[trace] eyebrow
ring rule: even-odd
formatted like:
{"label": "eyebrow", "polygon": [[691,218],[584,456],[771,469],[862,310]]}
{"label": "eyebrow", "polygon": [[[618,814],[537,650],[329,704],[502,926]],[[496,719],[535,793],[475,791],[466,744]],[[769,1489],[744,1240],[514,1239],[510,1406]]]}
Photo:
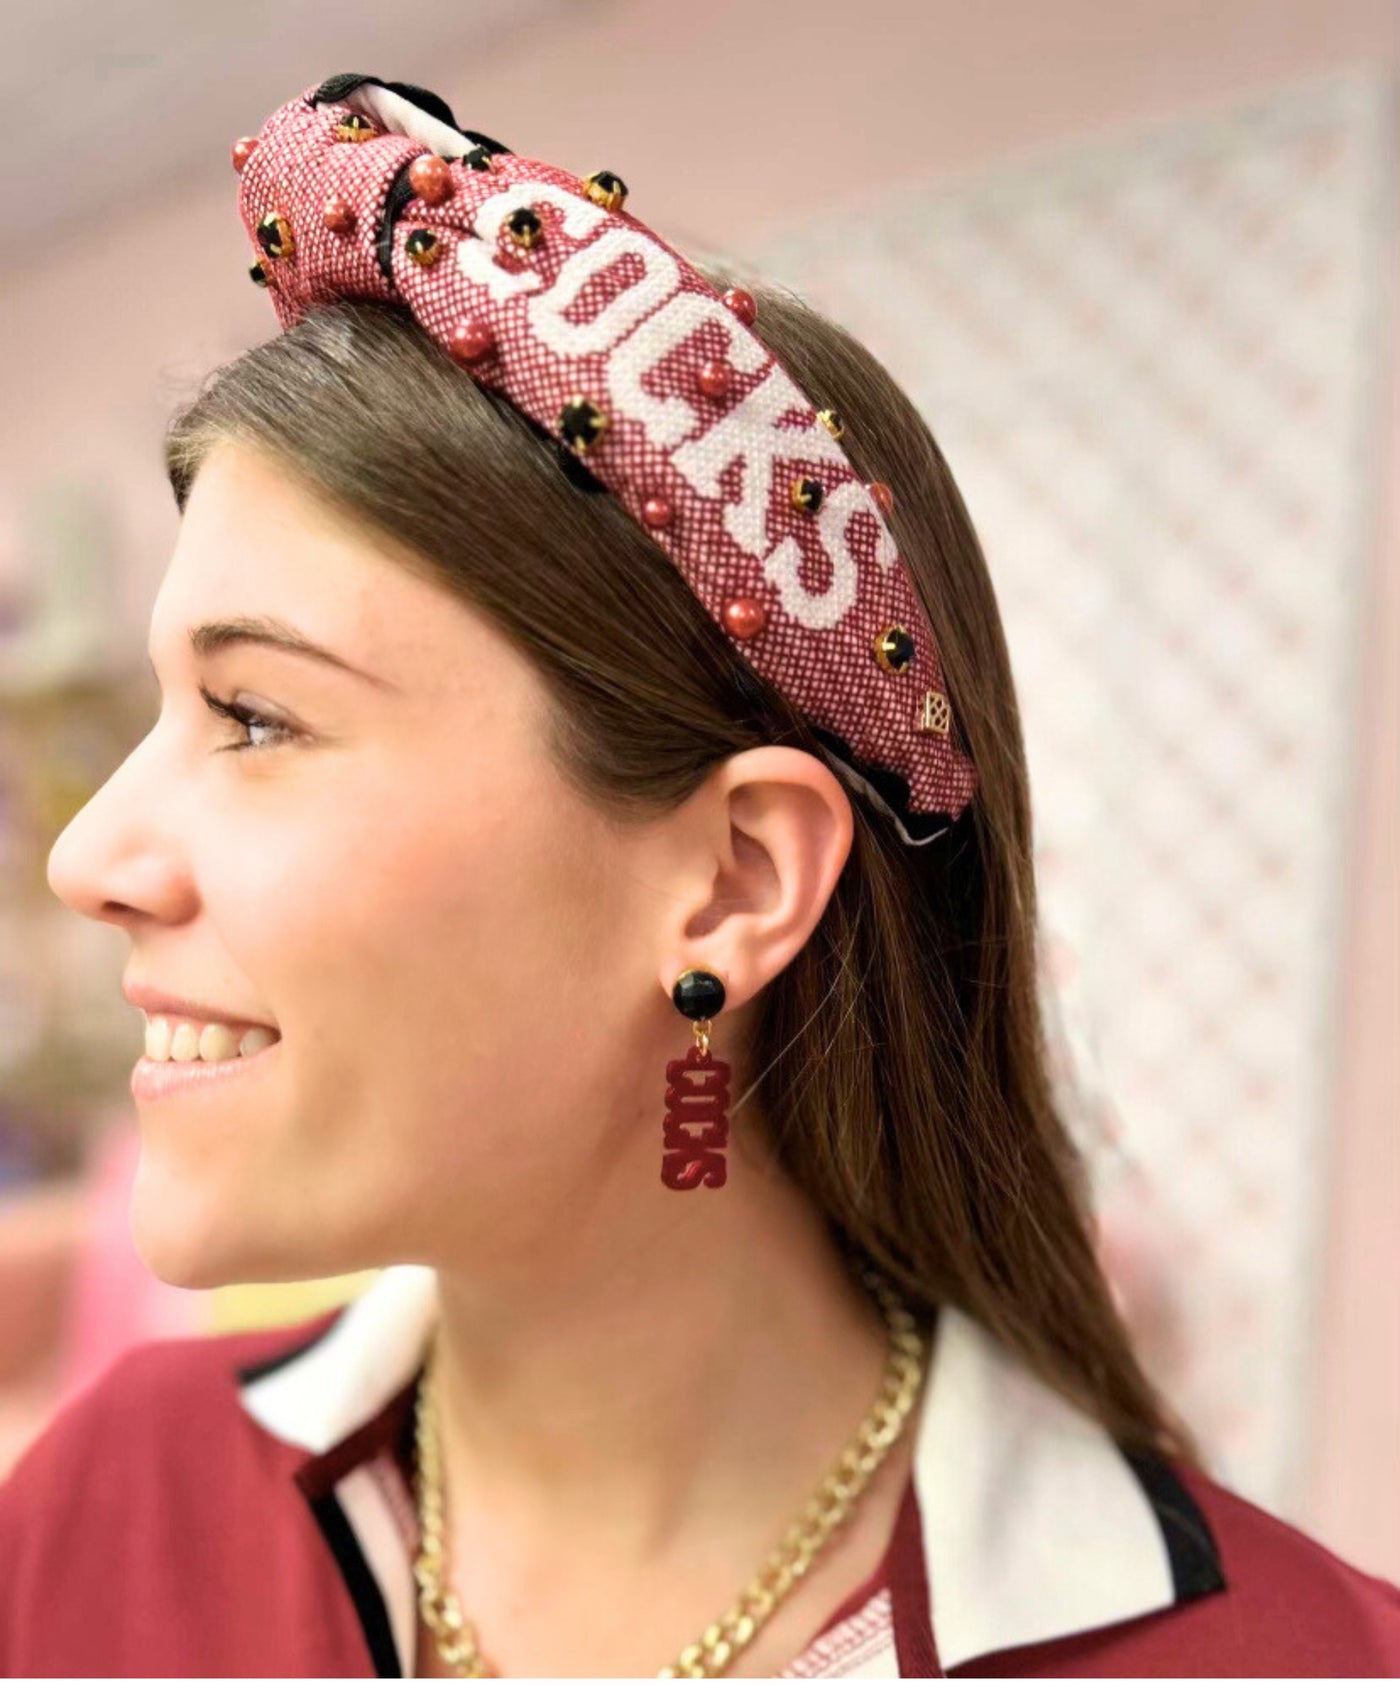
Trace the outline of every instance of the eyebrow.
{"label": "eyebrow", "polygon": [[248,616],[202,623],[190,629],[189,640],[192,652],[198,657],[209,657],[231,647],[249,644],[267,647],[311,658],[362,679],[379,688],[391,690],[399,689],[391,681],[355,666],[344,658],[310,640],[288,623],[269,616]]}

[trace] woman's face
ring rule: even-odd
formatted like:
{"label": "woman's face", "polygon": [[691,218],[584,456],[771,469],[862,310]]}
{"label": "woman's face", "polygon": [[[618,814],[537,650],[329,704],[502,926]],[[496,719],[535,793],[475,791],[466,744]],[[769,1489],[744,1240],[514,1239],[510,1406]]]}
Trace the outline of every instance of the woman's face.
{"label": "woman's face", "polygon": [[[386,554],[389,547],[248,446],[222,444],[200,468],[152,615],[150,650],[164,698],[157,723],[54,844],[48,871],[53,891],[81,913],[122,925],[132,945],[125,981],[225,1008],[227,1018],[275,1025],[281,1042],[229,1078],[137,1103],[143,1145],[131,1212],[137,1249],[158,1277],[186,1286],[331,1274],[406,1258],[440,1264],[527,1255],[580,1219],[580,1193],[633,1174],[655,1190],[664,1059],[685,1051],[661,984],[668,876],[642,838],[613,829],[556,776],[542,746],[544,692],[530,666],[478,615]],[[247,617],[287,626],[357,670],[244,640],[197,653],[195,629]],[[288,728],[244,727],[209,710],[199,686]],[[630,1047],[644,1048],[660,1027],[656,1068],[629,1072]]]}

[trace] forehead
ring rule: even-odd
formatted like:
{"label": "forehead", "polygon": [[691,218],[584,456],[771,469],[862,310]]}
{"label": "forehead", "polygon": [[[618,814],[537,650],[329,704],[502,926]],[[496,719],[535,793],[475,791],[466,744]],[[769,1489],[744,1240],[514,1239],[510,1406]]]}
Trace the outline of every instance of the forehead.
{"label": "forehead", "polygon": [[315,610],[328,631],[327,616],[338,629],[350,630],[376,602],[385,607],[394,600],[397,572],[372,537],[272,458],[235,442],[216,445],[197,473],[185,508],[171,562],[157,598],[152,625],[169,622],[177,632],[183,622],[208,613],[288,611],[297,606]]}
{"label": "forehead", "polygon": [[170,563],[152,608],[150,642],[157,661],[181,657],[190,629],[207,620],[260,616],[278,619],[357,664],[373,665],[388,678],[426,677],[480,663],[490,642],[492,663],[499,662],[498,636],[467,604],[396,556],[394,544],[318,491],[275,457],[241,443],[227,442],[214,447],[194,478]]}

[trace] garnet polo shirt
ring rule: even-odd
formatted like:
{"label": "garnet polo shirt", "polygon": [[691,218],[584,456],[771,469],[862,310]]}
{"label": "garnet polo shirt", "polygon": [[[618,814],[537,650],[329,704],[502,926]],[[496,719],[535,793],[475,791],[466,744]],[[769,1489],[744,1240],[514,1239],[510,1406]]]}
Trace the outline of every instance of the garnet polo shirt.
{"label": "garnet polo shirt", "polygon": [[[411,1557],[417,1532],[410,1483],[413,1389],[437,1308],[435,1275],[421,1266],[394,1266],[348,1307],[286,1330],[157,1342],[133,1350],[58,1415],[0,1488],[0,1672],[11,1675],[396,1676],[412,1666],[416,1616]],[[1317,1543],[1180,1462],[1126,1454],[1103,1429],[1036,1378],[973,1319],[946,1305],[940,1312],[911,1474],[883,1563],[826,1621],[784,1677],[1394,1675],[1400,1672],[1400,1589],[1347,1565]]]}

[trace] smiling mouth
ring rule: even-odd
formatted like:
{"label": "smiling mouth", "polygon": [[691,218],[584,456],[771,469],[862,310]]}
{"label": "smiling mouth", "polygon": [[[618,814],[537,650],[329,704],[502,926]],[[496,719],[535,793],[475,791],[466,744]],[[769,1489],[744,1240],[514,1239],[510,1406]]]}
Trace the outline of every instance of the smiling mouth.
{"label": "smiling mouth", "polygon": [[282,1044],[279,1036],[250,1052],[227,1058],[213,1060],[168,1058],[157,1060],[142,1055],[133,1065],[129,1087],[136,1101],[154,1101],[175,1093],[189,1094],[221,1088],[227,1083],[261,1070],[266,1071],[277,1063],[277,1050]]}

